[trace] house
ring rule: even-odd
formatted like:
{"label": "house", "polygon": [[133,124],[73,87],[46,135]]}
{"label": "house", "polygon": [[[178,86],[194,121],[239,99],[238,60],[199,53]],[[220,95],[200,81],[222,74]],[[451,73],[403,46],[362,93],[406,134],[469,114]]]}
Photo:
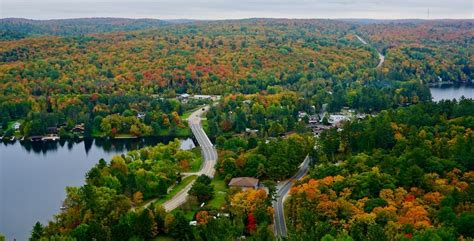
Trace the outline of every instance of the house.
{"label": "house", "polygon": [[212,98],[212,96],[208,95],[195,95],[194,94],[193,99],[202,100],[211,100]]}
{"label": "house", "polygon": [[305,117],[309,115],[304,111],[299,111],[298,114],[298,121],[300,121]]}
{"label": "house", "polygon": [[345,121],[349,120],[349,117],[347,115],[335,114],[331,114],[329,117],[329,118],[328,122],[333,125],[336,125],[343,121]]}
{"label": "house", "polygon": [[258,132],[258,130],[257,129],[253,129],[247,128],[245,129],[246,133],[251,134],[257,134]]}
{"label": "house", "polygon": [[142,119],[146,116],[146,114],[141,112],[140,112],[138,113],[137,114],[137,118]]}
{"label": "house", "polygon": [[318,115],[312,115],[310,116],[309,117],[308,122],[310,125],[314,125],[318,124],[319,120],[319,119]]}
{"label": "house", "polygon": [[75,125],[74,129],[73,127],[71,131],[74,133],[83,133],[85,129],[84,126],[84,125],[83,123],[76,125]]}
{"label": "house", "polygon": [[183,94],[182,94],[177,97],[178,99],[179,100],[184,103],[186,103],[191,96],[192,95],[190,95],[186,93],[185,93]]}
{"label": "house", "polygon": [[15,130],[19,130],[19,129],[21,125],[19,122],[15,122],[14,124],[13,122],[13,129]]}
{"label": "house", "polygon": [[243,190],[252,189],[257,189],[259,184],[259,179],[251,177],[238,177],[236,178],[232,178],[229,183],[229,187],[234,187],[239,188]]}
{"label": "house", "polygon": [[248,104],[248,105],[252,104],[252,100],[244,100],[243,102],[244,104]]}

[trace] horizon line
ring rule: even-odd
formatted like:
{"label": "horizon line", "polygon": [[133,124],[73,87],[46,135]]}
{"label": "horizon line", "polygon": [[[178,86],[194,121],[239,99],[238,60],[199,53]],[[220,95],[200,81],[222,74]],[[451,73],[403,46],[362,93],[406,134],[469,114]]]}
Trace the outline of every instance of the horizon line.
{"label": "horizon line", "polygon": [[66,20],[94,19],[116,19],[139,20],[150,20],[173,21],[179,20],[196,21],[221,21],[242,20],[263,19],[296,20],[364,20],[387,21],[415,20],[427,21],[434,20],[474,20],[474,18],[359,18],[355,17],[343,18],[303,18],[281,17],[258,17],[236,18],[226,18],[218,19],[220,18],[211,19],[213,18],[208,19],[184,18],[151,18],[143,17],[145,18],[122,17],[113,17],[109,16],[97,17],[86,17],[68,18],[47,18],[43,19],[39,18],[15,17],[10,17],[0,18],[0,20],[17,19],[29,20],[36,21],[43,21]]}

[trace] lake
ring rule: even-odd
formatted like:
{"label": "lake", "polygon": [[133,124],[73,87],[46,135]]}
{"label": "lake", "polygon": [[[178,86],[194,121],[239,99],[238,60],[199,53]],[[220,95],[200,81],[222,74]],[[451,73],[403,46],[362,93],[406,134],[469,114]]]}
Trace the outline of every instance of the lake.
{"label": "lake", "polygon": [[433,98],[433,101],[439,101],[445,99],[456,99],[458,100],[463,96],[467,98],[471,98],[474,99],[474,84],[467,84],[453,85],[448,85],[431,86],[430,91]]}
{"label": "lake", "polygon": [[[58,213],[65,195],[65,186],[79,186],[84,183],[85,173],[102,158],[108,161],[115,155],[146,146],[155,145],[159,143],[167,143],[174,138],[140,138],[138,139],[116,140],[93,139],[81,141],[66,141],[38,143],[24,142],[6,143],[0,142],[0,233],[6,236],[8,241],[15,238],[19,241],[28,240],[32,228],[35,222],[39,221],[45,224],[52,219],[54,214]],[[181,149],[190,149],[195,147],[193,140],[189,138],[181,141]]]}

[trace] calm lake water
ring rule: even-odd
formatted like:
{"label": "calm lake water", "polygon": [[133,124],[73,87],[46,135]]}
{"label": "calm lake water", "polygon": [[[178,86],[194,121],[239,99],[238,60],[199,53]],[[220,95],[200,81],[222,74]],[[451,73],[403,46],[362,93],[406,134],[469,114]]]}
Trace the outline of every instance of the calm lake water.
{"label": "calm lake water", "polygon": [[[79,186],[84,183],[85,173],[102,158],[108,161],[115,155],[146,146],[155,145],[160,142],[167,143],[174,138],[146,138],[148,139],[116,140],[86,140],[78,142],[61,140],[60,142],[38,143],[25,142],[5,143],[0,142],[0,233],[6,236],[8,241],[15,239],[19,241],[28,240],[32,228],[35,222],[39,221],[45,224],[58,212],[64,198],[65,198],[65,186]],[[181,149],[189,149],[195,147],[192,139],[181,140]]]}
{"label": "calm lake water", "polygon": [[443,85],[434,87],[430,87],[430,91],[433,98],[433,101],[439,101],[445,99],[455,99],[459,100],[463,95],[466,98],[470,98],[474,99],[474,84],[464,84],[460,85]]}

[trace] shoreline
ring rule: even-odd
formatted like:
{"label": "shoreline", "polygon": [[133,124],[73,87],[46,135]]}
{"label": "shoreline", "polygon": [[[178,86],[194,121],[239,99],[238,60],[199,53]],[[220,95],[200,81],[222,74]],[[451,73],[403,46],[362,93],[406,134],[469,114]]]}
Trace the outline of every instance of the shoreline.
{"label": "shoreline", "polygon": [[472,81],[459,81],[461,82],[446,81],[431,83],[426,83],[426,86],[430,88],[434,88],[453,87],[459,87],[463,86],[474,87],[474,80],[470,80]]}

